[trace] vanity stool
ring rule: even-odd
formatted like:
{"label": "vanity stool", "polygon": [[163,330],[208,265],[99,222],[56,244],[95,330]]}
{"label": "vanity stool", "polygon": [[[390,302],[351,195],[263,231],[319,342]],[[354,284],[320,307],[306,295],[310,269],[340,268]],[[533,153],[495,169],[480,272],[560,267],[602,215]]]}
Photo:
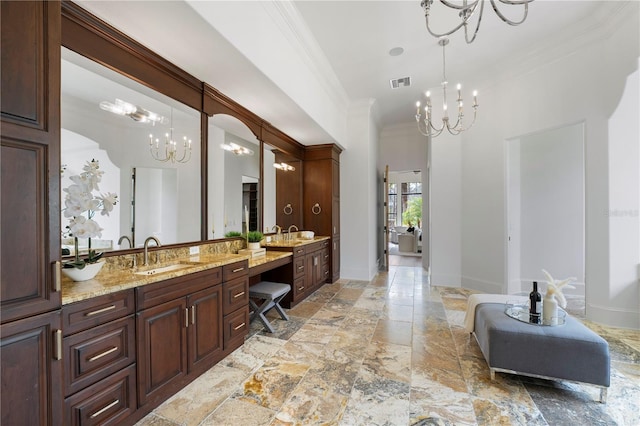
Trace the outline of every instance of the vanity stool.
{"label": "vanity stool", "polygon": [[[272,334],[274,330],[267,318],[263,315],[274,307],[281,317],[281,318],[288,321],[289,318],[279,303],[289,292],[292,287],[288,284],[265,281],[262,281],[249,287],[249,302],[253,312],[250,318],[251,323],[258,317],[264,326]],[[254,299],[262,300],[263,302],[258,306]]]}

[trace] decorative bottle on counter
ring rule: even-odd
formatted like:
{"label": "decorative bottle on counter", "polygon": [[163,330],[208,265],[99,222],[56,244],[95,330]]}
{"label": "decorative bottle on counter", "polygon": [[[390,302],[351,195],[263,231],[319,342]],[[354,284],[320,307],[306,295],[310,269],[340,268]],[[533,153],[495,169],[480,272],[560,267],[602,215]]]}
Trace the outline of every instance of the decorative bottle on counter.
{"label": "decorative bottle on counter", "polygon": [[538,290],[537,282],[535,280],[533,283],[533,291],[529,294],[530,304],[530,322],[536,324],[540,322],[540,318],[542,311],[542,297]]}

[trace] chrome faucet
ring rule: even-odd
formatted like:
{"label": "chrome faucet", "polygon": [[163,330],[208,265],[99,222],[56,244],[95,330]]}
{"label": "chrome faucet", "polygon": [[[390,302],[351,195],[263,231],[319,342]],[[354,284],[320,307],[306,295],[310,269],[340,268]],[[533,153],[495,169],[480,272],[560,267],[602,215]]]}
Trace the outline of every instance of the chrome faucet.
{"label": "chrome faucet", "polygon": [[133,248],[133,245],[131,240],[127,235],[123,235],[119,238],[118,243],[118,245],[121,245],[123,241],[125,241],[126,240],[128,242],[129,248]]}
{"label": "chrome faucet", "polygon": [[288,240],[290,241],[292,238],[292,233],[291,235],[292,228],[296,228],[295,229],[297,233],[299,230],[299,228],[295,225],[293,224],[289,226],[288,231]]}
{"label": "chrome faucet", "polygon": [[[161,244],[159,240],[154,236],[150,236],[145,240],[144,245],[144,266],[148,266],[148,245],[150,241],[154,241],[155,242],[157,247],[161,247]],[[156,264],[157,262],[157,254],[156,256]]]}

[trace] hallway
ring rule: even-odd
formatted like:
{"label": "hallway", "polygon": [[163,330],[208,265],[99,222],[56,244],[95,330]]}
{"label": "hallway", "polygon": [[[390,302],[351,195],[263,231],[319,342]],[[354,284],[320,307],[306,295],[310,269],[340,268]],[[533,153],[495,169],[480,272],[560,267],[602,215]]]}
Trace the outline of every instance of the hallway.
{"label": "hallway", "polygon": [[244,345],[139,422],[139,426],[212,425],[292,425],[296,424],[363,425],[472,425],[506,424],[517,425],[640,424],[640,333],[588,324],[610,343],[612,381],[607,405],[597,402],[599,390],[592,386],[498,374],[496,382],[490,382],[488,369],[476,342],[462,328],[469,290],[429,286],[425,271],[418,267],[393,266],[370,282],[343,280],[324,286],[295,308],[288,310],[290,321],[277,320],[274,312],[270,313],[275,334],[264,333],[259,322],[252,323],[251,334]]}

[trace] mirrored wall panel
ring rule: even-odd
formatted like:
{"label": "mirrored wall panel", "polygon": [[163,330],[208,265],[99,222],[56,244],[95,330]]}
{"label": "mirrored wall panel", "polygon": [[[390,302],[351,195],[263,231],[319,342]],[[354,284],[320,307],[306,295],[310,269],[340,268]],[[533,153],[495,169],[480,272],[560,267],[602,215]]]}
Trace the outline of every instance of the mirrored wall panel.
{"label": "mirrored wall panel", "polygon": [[244,233],[248,230],[261,230],[260,209],[261,197],[260,190],[260,142],[247,126],[235,117],[223,114],[219,114],[209,118],[208,135],[208,216],[209,238],[221,238]]}
{"label": "mirrored wall panel", "polygon": [[[112,193],[117,195],[117,203],[107,217],[99,208],[93,219],[102,229],[100,238],[92,238],[92,248],[105,251],[142,246],[146,237],[155,236],[163,245],[200,240],[200,184],[201,180],[200,159],[200,113],[141,84],[62,47],[61,84],[61,173],[62,205],[65,209],[65,192],[81,174],[88,161],[97,160],[102,175],[93,195]],[[63,234],[63,245],[73,248],[73,239]],[[64,232],[70,221],[63,211],[61,228]],[[87,240],[79,239],[79,251],[86,249]]]}

